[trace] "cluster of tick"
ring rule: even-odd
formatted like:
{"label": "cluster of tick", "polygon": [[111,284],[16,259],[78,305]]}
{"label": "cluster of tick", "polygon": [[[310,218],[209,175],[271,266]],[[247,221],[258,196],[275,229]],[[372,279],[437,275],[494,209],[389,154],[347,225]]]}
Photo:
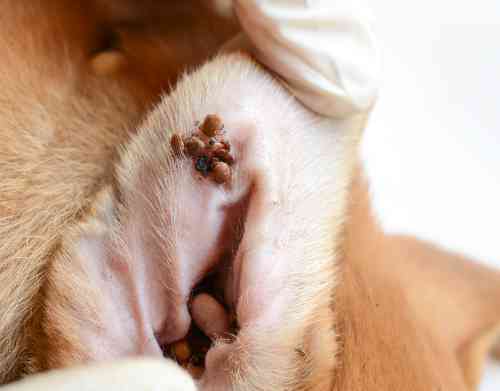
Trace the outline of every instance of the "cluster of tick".
{"label": "cluster of tick", "polygon": [[196,326],[192,325],[187,336],[183,339],[172,344],[172,345],[163,347],[163,354],[172,359],[189,372],[195,379],[199,379],[202,376],[205,369],[205,358],[208,351],[211,346],[211,342],[209,338],[204,335]]}
{"label": "cluster of tick", "polygon": [[232,172],[231,166],[234,164],[235,160],[231,152],[231,147],[228,141],[224,137],[224,126],[222,120],[216,115],[207,115],[202,124],[189,136],[183,138],[178,134],[172,135],[170,142],[173,150],[176,155],[186,155],[192,158],[195,170],[202,174],[203,177],[210,177],[216,184],[227,184],[231,182]]}

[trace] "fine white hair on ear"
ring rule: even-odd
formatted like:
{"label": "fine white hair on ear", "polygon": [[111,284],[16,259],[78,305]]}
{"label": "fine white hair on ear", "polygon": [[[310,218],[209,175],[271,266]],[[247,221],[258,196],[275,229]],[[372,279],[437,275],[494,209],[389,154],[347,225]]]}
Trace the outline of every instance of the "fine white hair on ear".
{"label": "fine white hair on ear", "polygon": [[103,364],[94,366],[52,371],[42,374],[33,376],[21,381],[2,387],[2,391],[35,391],[40,390],[63,391],[92,391],[96,390],[119,391],[136,391],[140,390],[161,391],[193,391],[197,389],[191,377],[179,366],[171,361],[136,359],[110,364]]}

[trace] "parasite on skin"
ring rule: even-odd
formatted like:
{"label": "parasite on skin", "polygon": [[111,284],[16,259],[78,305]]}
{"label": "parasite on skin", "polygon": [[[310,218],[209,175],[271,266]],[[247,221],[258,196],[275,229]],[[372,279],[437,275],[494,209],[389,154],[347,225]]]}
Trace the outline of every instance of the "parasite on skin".
{"label": "parasite on skin", "polygon": [[213,137],[219,133],[223,128],[223,123],[219,116],[218,116],[214,114],[210,114],[212,115],[207,115],[204,121],[201,126],[201,130],[205,135],[209,137]]}
{"label": "parasite on skin", "polygon": [[193,136],[188,139],[187,139],[185,143],[187,152],[190,156],[195,157],[202,153],[203,149],[205,148],[205,144],[199,137]]}
{"label": "parasite on skin", "polygon": [[224,162],[228,164],[228,165],[232,165],[235,161],[235,160],[231,153],[224,149],[219,149],[214,152],[214,156]]}
{"label": "parasite on skin", "polygon": [[191,376],[195,379],[197,380],[201,378],[204,372],[204,368],[200,366],[197,366],[191,363],[189,363],[186,368],[186,369]]}
{"label": "parasite on skin", "polygon": [[217,300],[218,294],[217,287],[213,283],[201,285],[202,290],[208,289],[210,293],[206,291],[199,293],[194,293],[189,305],[189,310],[193,321],[187,334],[183,339],[165,347],[164,354],[174,360],[191,374],[194,379],[198,379],[202,377],[206,364],[206,356],[213,343],[219,338],[223,338],[227,341],[230,336],[235,334],[238,328],[236,322],[235,314],[231,313],[224,305],[222,301]]}
{"label": "parasite on skin", "polygon": [[209,173],[211,167],[209,158],[206,156],[201,156],[197,158],[195,165],[195,169],[201,173],[205,176],[208,175],[208,171]]}
{"label": "parasite on skin", "polygon": [[192,354],[191,349],[188,342],[185,340],[181,340],[172,345],[172,354],[177,361],[182,362],[186,362],[190,359]]}
{"label": "parasite on skin", "polygon": [[170,141],[172,149],[176,155],[181,155],[184,151],[184,142],[182,138],[179,134],[173,134]]}
{"label": "parasite on skin", "polygon": [[235,159],[231,152],[231,146],[228,140],[223,137],[222,130],[224,126],[220,117],[214,114],[208,115],[207,116],[197,130],[190,135],[183,138],[177,133],[172,135],[170,141],[171,147],[175,154],[179,156],[185,153],[193,159],[193,165],[195,169],[205,177],[209,177],[216,183],[222,185],[226,185],[231,182],[232,174],[232,170],[231,166],[235,163]]}
{"label": "parasite on skin", "polygon": [[198,327],[202,330],[204,334],[213,339],[222,336],[230,331],[230,319],[228,314],[224,307],[212,296],[206,293],[201,293],[193,298],[191,305],[191,313],[193,320]]}
{"label": "parasite on skin", "polygon": [[219,184],[224,184],[228,183],[231,179],[231,169],[228,164],[227,164],[223,162],[218,162],[214,165],[213,172],[213,177],[215,182]]}

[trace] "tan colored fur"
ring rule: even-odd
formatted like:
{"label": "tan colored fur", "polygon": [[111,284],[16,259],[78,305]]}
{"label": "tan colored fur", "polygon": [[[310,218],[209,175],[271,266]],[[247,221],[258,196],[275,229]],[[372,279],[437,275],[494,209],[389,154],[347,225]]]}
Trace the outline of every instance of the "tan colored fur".
{"label": "tan colored fur", "polygon": [[344,244],[345,258],[337,294],[338,331],[342,336],[343,347],[335,380],[335,390],[439,390],[472,390],[477,387],[481,374],[480,369],[492,344],[490,336],[497,332],[500,325],[499,307],[500,297],[500,273],[414,238],[388,235],[382,231],[371,209],[366,179],[359,173],[353,183],[349,221]]}
{"label": "tan colored fur", "polygon": [[[207,58],[231,28],[220,22],[197,2],[188,8],[180,3],[159,5],[152,0],[149,7],[134,1],[113,1],[109,2],[57,0],[49,1],[4,1],[0,31],[1,67],[0,136],[0,298],[0,383],[15,378],[29,368],[28,337],[37,331],[38,297],[50,256],[58,249],[63,230],[83,213],[92,197],[103,184],[109,181],[117,146],[124,142],[143,116],[146,109],[156,101],[162,88],[167,88],[186,66],[194,66]],[[127,69],[109,78],[95,77],[90,64],[95,52],[110,46],[110,36],[119,36],[117,44],[127,57]],[[189,35],[179,28],[189,23],[195,26]],[[174,37],[164,24],[177,29]],[[179,34],[185,39],[180,47]]]}
{"label": "tan colored fur", "polygon": [[[195,2],[193,8],[151,1],[31,1],[9,0],[3,6],[0,30],[0,227],[0,384],[32,371],[71,364],[85,358],[64,355],[52,363],[47,356],[45,336],[65,326],[51,322],[42,334],[40,324],[44,300],[55,295],[63,306],[72,288],[80,295],[86,295],[85,287],[78,285],[78,270],[65,268],[65,263],[58,263],[55,270],[67,276],[67,285],[52,286],[45,279],[54,254],[59,254],[83,232],[98,232],[101,228],[92,217],[103,215],[101,207],[113,197],[107,185],[113,182],[111,175],[118,147],[126,142],[148,110],[159,98],[159,92],[175,82],[183,68],[202,63],[234,29]],[[413,239],[387,236],[378,227],[371,213],[366,188],[359,174],[352,190],[352,202],[347,224],[338,290],[333,304],[341,346],[336,372],[332,373],[330,365],[302,369],[313,374],[303,389],[326,389],[332,379],[336,390],[398,389],[413,390],[466,390],[477,384],[480,365],[499,324],[500,280],[498,273],[466,263],[462,258]],[[116,72],[94,72],[92,61],[97,52],[117,46],[126,55],[126,64]],[[309,355],[317,354],[316,361],[330,363],[333,346],[326,346],[322,339],[331,340],[331,335],[309,335]],[[324,302],[317,316],[327,333],[332,332],[329,302]],[[69,353],[79,343],[69,337],[60,348]],[[243,380],[244,385],[260,384],[261,379]],[[66,321],[55,312],[52,321]],[[190,24],[190,34],[184,34],[186,24]],[[174,40],[169,29],[177,31]]]}

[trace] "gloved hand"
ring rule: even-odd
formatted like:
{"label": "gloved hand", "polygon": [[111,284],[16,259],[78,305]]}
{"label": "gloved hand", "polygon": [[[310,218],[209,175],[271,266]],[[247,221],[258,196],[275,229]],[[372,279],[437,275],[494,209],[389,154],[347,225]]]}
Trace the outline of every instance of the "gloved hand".
{"label": "gloved hand", "polygon": [[337,118],[344,118],[370,109],[376,98],[380,68],[378,55],[368,21],[368,14],[353,0],[233,0],[233,5],[254,56],[282,79],[292,92],[305,106],[321,115]]}
{"label": "gloved hand", "polygon": [[108,391],[195,391],[196,387],[190,376],[177,365],[170,361],[164,360],[137,359],[120,362],[70,369],[53,371],[46,373],[32,376],[24,380],[0,387],[0,391],[95,391],[99,390]]}

